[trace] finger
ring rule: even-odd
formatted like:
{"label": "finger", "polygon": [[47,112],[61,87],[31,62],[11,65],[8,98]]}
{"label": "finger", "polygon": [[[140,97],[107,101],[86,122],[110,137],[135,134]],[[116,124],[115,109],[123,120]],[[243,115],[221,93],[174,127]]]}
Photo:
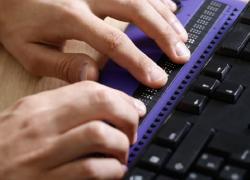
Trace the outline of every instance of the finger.
{"label": "finger", "polygon": [[113,127],[101,121],[93,121],[88,123],[87,123],[71,130],[66,133],[61,135],[54,140],[54,147],[50,154],[48,158],[53,158],[53,166],[57,166],[66,162],[68,162],[81,157],[84,157],[95,154],[100,154],[106,157],[113,157],[119,160],[123,164],[127,163],[129,147],[130,143],[126,135],[120,131]]}
{"label": "finger", "polygon": [[48,175],[51,179],[75,180],[94,179],[111,179],[109,180],[117,179],[121,179],[124,175],[126,171],[126,166],[122,165],[118,160],[111,158],[85,158],[87,159],[83,159],[66,164],[62,166],[51,171]]}
{"label": "finger", "polygon": [[19,57],[25,66],[28,71],[35,75],[40,76],[45,76],[56,77],[71,83],[76,82],[83,80],[97,80],[99,71],[96,63],[93,59],[88,56],[84,54],[64,53],[46,46],[47,45],[36,44],[30,43],[22,48],[22,53]]}
{"label": "finger", "polygon": [[[86,82],[84,83],[77,83],[71,86],[65,87],[57,90],[42,94],[41,93],[39,99],[47,99],[45,106],[52,110],[54,117],[53,122],[49,119],[45,122],[55,127],[59,133],[64,133],[71,129],[88,122],[94,119],[100,119],[105,121],[113,125],[117,128],[124,132],[129,138],[130,142],[133,143],[136,133],[139,121],[139,117],[143,112],[143,116],[146,112],[146,106],[141,102],[119,91],[98,84],[93,82]],[[55,99],[58,101],[51,101],[51,99]],[[55,109],[59,109],[56,112]],[[60,98],[63,96],[65,98]]]}
{"label": "finger", "polygon": [[[110,57],[118,64],[129,71],[137,80],[148,86],[155,88],[159,88],[166,84],[167,80],[167,74],[155,63],[148,57],[138,49],[128,37],[123,33],[117,29],[105,23],[104,21],[92,14],[86,18],[79,20],[74,24],[80,29],[84,29],[84,31],[67,31],[73,37],[71,38],[85,41],[93,47],[102,53]],[[88,36],[85,35],[88,34]]]}
{"label": "finger", "polygon": [[177,6],[176,3],[175,3],[171,0],[161,0],[164,4],[168,6],[172,12],[175,12],[177,10]]}
{"label": "finger", "polygon": [[[162,16],[169,24],[181,38],[185,43],[188,39],[188,35],[186,31],[183,26],[176,17],[170,10],[168,6],[167,6],[159,0],[148,0],[150,3]],[[167,0],[170,2],[171,2],[171,0]]]}
{"label": "finger", "polygon": [[[180,37],[167,21],[163,17],[147,0],[137,1],[128,1],[130,0],[120,1],[108,0],[108,5],[98,6],[93,10],[98,14],[110,16],[121,19],[125,19],[129,20],[133,22],[137,25],[147,34],[153,39],[154,39],[159,46],[170,58],[170,59],[176,63],[184,63],[189,60],[190,56],[190,52]],[[174,20],[170,20],[170,22],[174,22]],[[178,30],[181,31],[183,30]]]}

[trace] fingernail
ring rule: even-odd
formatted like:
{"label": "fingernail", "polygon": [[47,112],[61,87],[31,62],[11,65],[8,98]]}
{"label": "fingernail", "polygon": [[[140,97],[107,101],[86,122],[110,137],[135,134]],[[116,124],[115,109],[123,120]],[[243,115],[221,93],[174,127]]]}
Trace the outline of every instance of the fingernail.
{"label": "fingernail", "polygon": [[166,84],[167,80],[168,80],[168,76],[164,70],[157,66],[156,66],[152,67],[150,74],[151,80],[151,81],[156,82],[161,82],[162,84]]}
{"label": "fingernail", "polygon": [[145,104],[141,101],[137,99],[134,99],[134,104],[136,108],[141,116],[145,115],[147,110]]}
{"label": "fingernail", "polygon": [[177,56],[182,57],[187,57],[187,59],[189,59],[191,55],[190,51],[189,50],[184,43],[180,42],[179,41],[176,45],[176,52]]}
{"label": "fingernail", "polygon": [[163,3],[170,6],[170,7],[172,11],[176,11],[177,10],[177,6],[176,3],[175,3],[171,0],[162,0]]}
{"label": "fingernail", "polygon": [[87,80],[88,78],[88,64],[84,64],[80,73],[80,77],[81,81]]}

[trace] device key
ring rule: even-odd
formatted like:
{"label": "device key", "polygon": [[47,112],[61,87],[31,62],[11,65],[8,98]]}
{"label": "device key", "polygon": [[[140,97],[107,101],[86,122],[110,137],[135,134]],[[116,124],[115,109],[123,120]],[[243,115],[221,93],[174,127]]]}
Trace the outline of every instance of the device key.
{"label": "device key", "polygon": [[231,69],[231,65],[230,65],[227,63],[220,62],[216,62],[217,58],[218,57],[214,57],[212,62],[209,63],[204,69],[204,74],[219,80],[221,81],[224,80],[224,79]]}
{"label": "device key", "polygon": [[193,89],[198,92],[206,95],[210,95],[211,93],[215,91],[216,88],[220,85],[220,81],[219,80],[204,76],[200,76],[195,82],[193,85]]}
{"label": "device key", "polygon": [[242,85],[230,82],[223,82],[218,88],[215,92],[213,96],[215,99],[224,101],[230,103],[236,103],[237,99],[238,100],[244,89],[244,87]]}
{"label": "device key", "polygon": [[238,57],[242,50],[246,44],[250,37],[250,27],[249,25],[238,23],[234,28],[228,35],[223,42],[219,50],[219,53],[230,56],[234,57]]}
{"label": "device key", "polygon": [[182,176],[187,173],[191,166],[193,164],[197,157],[208,141],[213,133],[212,130],[207,129],[203,128],[198,125],[197,125],[195,129],[190,132],[186,138],[178,148],[169,161],[166,165],[165,168],[166,170],[171,172],[180,176]]}
{"label": "device key", "polygon": [[241,22],[247,24],[249,24],[250,26],[250,7],[247,7],[247,8],[243,14],[241,16]]}
{"label": "device key", "polygon": [[215,136],[211,141],[208,146],[209,149],[216,152],[221,154],[221,155],[230,157],[230,159],[244,165],[249,168],[250,166],[249,156],[250,156],[250,144],[245,142],[250,142],[250,137],[242,135],[229,133],[225,132],[217,132]]}
{"label": "device key", "polygon": [[149,171],[148,171],[138,168],[134,168],[125,178],[125,180],[151,180],[157,175],[153,173]]}
{"label": "device key", "polygon": [[225,166],[220,174],[220,178],[223,180],[244,180],[247,172],[246,170],[231,166],[227,165],[228,166]]}
{"label": "device key", "polygon": [[185,112],[196,114],[201,114],[201,113],[205,107],[208,101],[208,98],[206,96],[202,95],[192,92],[188,92],[181,101],[177,107],[178,110]]}
{"label": "device key", "polygon": [[224,160],[223,158],[209,154],[205,153],[203,153],[199,159],[196,165],[197,168],[206,172],[207,173],[212,173],[214,175],[219,171],[220,167],[221,167]]}
{"label": "device key", "polygon": [[159,144],[172,148],[176,148],[177,146],[191,129],[191,124],[190,122],[182,121],[175,121],[175,119],[174,118],[170,118],[167,123],[163,125],[163,126],[160,130],[156,135],[156,140]]}
{"label": "device key", "polygon": [[167,148],[165,148],[155,145],[150,145],[147,149],[142,158],[140,162],[143,166],[147,166],[148,168],[159,169],[162,167],[166,160],[170,157],[171,153],[171,150]]}
{"label": "device key", "polygon": [[159,176],[154,180],[177,180],[175,179],[161,175]]}
{"label": "device key", "polygon": [[201,174],[199,173],[191,172],[186,179],[187,180],[212,180],[212,178]]}
{"label": "device key", "polygon": [[246,46],[243,50],[243,51],[241,55],[242,59],[249,61],[250,61],[250,41],[249,44],[248,42]]}

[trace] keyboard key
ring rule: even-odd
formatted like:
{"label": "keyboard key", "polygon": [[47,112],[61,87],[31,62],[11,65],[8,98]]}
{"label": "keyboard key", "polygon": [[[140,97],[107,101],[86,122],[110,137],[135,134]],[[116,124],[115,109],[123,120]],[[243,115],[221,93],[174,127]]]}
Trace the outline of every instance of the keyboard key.
{"label": "keyboard key", "polygon": [[193,172],[191,173],[190,173],[186,179],[187,180],[212,180],[212,178],[198,173]]}
{"label": "keyboard key", "polygon": [[231,82],[223,82],[215,92],[213,96],[215,99],[223,101],[230,103],[236,103],[237,99],[238,100],[244,89],[244,87],[242,85],[233,83]]}
{"label": "keyboard key", "polygon": [[204,76],[200,76],[195,82],[193,85],[193,89],[198,92],[203,94],[208,95],[212,94],[215,90],[220,84],[220,81],[219,80]]}
{"label": "keyboard key", "polygon": [[153,180],[153,178],[154,178],[156,174],[153,173],[142,169],[136,168],[134,168],[125,178],[125,180]]}
{"label": "keyboard key", "polygon": [[219,80],[222,81],[226,77],[229,72],[231,68],[231,65],[227,64],[228,63],[218,62],[219,61],[218,57],[215,56],[213,59],[213,61],[208,64],[204,69],[204,74]]}
{"label": "keyboard key", "polygon": [[192,92],[188,92],[181,101],[178,106],[177,109],[181,111],[190,113],[195,114],[201,114],[201,113],[205,107],[208,101],[208,98],[206,96],[202,95]]}
{"label": "keyboard key", "polygon": [[217,173],[222,165],[223,161],[223,158],[215,156],[210,154],[205,153],[203,154],[202,154],[198,161],[196,165],[197,168],[206,172],[207,173],[212,173],[214,175]]}
{"label": "keyboard key", "polygon": [[240,164],[246,167],[247,165],[249,168],[250,164],[250,147],[249,149],[245,149],[245,151],[242,151],[238,153],[234,153],[231,157],[231,158],[234,162],[238,162],[238,164]]}
{"label": "keyboard key", "polygon": [[221,154],[221,155],[229,157],[232,161],[236,162],[241,165],[248,168],[250,167],[250,144],[246,142],[250,142],[250,137],[242,135],[229,133],[223,132],[217,132],[215,136],[211,141],[208,146],[209,149],[213,151]]}
{"label": "keyboard key", "polygon": [[250,26],[250,7],[247,7],[247,8],[243,14],[241,16],[241,22],[247,24],[249,24]]}
{"label": "keyboard key", "polygon": [[249,44],[248,42],[246,46],[243,50],[243,51],[241,55],[242,59],[244,59],[248,61],[250,61],[250,57],[249,59],[250,53],[250,41]]}
{"label": "keyboard key", "polygon": [[219,53],[230,56],[234,57],[238,57],[244,47],[248,41],[250,37],[250,27],[249,25],[238,23],[234,28],[228,35],[223,42],[219,50]]}
{"label": "keyboard key", "polygon": [[166,148],[161,147],[156,145],[150,145],[144,154],[142,158],[140,163],[144,166],[150,168],[156,169],[160,169],[163,165],[168,158],[169,160],[169,158],[171,154],[171,150]]}
{"label": "keyboard key", "polygon": [[161,176],[163,175],[159,176],[154,180],[175,180],[175,179],[165,176]]}
{"label": "keyboard key", "polygon": [[205,129],[199,126],[199,124],[198,124],[195,129],[190,132],[186,138],[181,144],[173,155],[170,159],[168,163],[166,165],[165,169],[177,175],[182,176],[187,173],[191,166],[197,158],[201,151],[207,143],[211,136],[213,134],[211,130]]}
{"label": "keyboard key", "polygon": [[157,134],[156,137],[156,141],[160,144],[169,147],[174,148],[178,147],[177,146],[191,129],[191,123],[184,121],[174,121],[176,120],[172,118],[170,119],[169,119],[167,123],[163,125],[163,126]]}
{"label": "keyboard key", "polygon": [[246,171],[246,170],[235,167],[233,167],[228,165],[224,167],[220,175],[220,179],[225,180],[244,180],[247,172]]}

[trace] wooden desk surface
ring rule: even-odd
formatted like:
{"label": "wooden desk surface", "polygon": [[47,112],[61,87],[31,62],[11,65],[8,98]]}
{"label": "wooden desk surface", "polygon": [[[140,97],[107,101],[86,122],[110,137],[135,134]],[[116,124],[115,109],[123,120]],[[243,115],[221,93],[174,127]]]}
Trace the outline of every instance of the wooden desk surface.
{"label": "wooden desk surface", "polygon": [[[26,72],[18,62],[0,45],[0,112],[22,97],[33,94],[43,91],[57,88],[62,86],[67,85],[67,83],[57,79],[53,78],[42,77],[42,78],[35,77]],[[97,60],[100,59],[105,58],[83,42],[69,41],[66,46],[64,51],[67,52],[86,53],[92,57]],[[127,24],[122,22],[116,21],[112,19],[107,19],[106,22],[122,30],[126,27]]]}

